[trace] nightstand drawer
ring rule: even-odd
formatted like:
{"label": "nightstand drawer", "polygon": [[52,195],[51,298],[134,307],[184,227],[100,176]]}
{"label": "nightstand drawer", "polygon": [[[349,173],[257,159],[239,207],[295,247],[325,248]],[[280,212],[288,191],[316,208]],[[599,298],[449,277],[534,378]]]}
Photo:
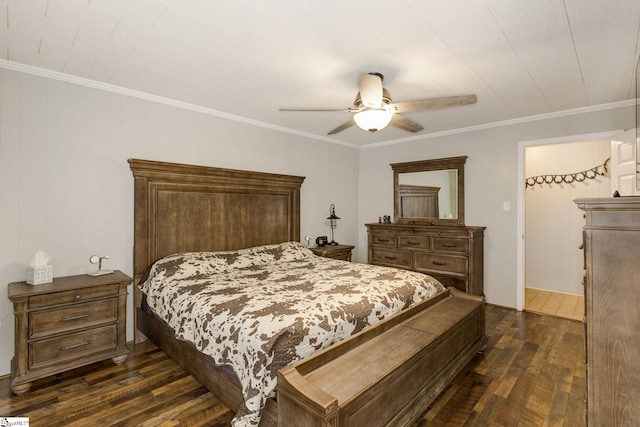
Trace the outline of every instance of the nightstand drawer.
{"label": "nightstand drawer", "polygon": [[117,325],[113,324],[49,339],[32,342],[29,345],[29,369],[40,368],[52,364],[62,362],[89,355],[93,353],[104,352],[116,349],[117,345]]}
{"label": "nightstand drawer", "polygon": [[469,251],[469,243],[468,239],[455,238],[443,237],[432,237],[432,250],[437,251],[443,251],[461,253],[466,255]]}
{"label": "nightstand drawer", "polygon": [[376,264],[399,267],[411,268],[412,262],[412,252],[408,251],[372,248],[371,258],[371,263]]}
{"label": "nightstand drawer", "polygon": [[347,249],[349,250],[341,250],[327,253],[323,256],[327,258],[337,259],[339,260],[350,261],[351,259],[351,249]]}
{"label": "nightstand drawer", "polygon": [[43,310],[30,313],[29,318],[29,338],[35,338],[46,335],[89,327],[115,321],[118,319],[118,307],[116,298],[110,298],[108,299],[98,300],[50,310]]}
{"label": "nightstand drawer", "polygon": [[415,252],[415,268],[419,271],[434,271],[447,272],[461,274],[468,274],[467,258],[463,257],[459,257],[442,255],[435,255],[427,253],[421,253]]}
{"label": "nightstand drawer", "polygon": [[118,294],[119,284],[110,284],[108,285],[83,288],[40,295],[31,296],[29,299],[29,308],[49,307],[53,305],[69,303],[80,302],[85,300],[94,299],[102,297],[114,296]]}
{"label": "nightstand drawer", "polygon": [[336,244],[338,245],[331,245],[321,246],[309,248],[314,254],[318,256],[346,261],[351,261],[352,251],[355,246],[349,245]]}

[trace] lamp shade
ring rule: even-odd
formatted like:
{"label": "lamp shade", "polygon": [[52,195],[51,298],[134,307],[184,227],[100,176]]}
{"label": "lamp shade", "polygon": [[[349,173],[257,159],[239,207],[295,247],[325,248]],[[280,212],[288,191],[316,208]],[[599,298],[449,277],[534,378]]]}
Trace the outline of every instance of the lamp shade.
{"label": "lamp shade", "polygon": [[353,118],[357,125],[362,129],[373,133],[385,127],[390,123],[393,113],[393,112],[382,109],[366,109],[355,114]]}

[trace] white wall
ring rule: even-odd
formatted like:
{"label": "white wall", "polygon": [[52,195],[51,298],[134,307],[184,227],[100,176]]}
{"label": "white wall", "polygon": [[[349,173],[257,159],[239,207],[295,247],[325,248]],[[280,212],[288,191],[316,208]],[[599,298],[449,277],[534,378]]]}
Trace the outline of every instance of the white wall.
{"label": "white wall", "polygon": [[[518,147],[520,142],[555,138],[573,135],[584,135],[635,127],[635,108],[631,106],[594,111],[586,113],[502,126],[430,138],[400,144],[381,146],[360,150],[360,220],[358,245],[361,259],[366,259],[367,235],[364,223],[377,221],[378,217],[385,214],[393,214],[393,178],[390,163],[402,162],[464,155],[468,156],[465,168],[465,224],[470,225],[486,226],[484,245],[485,267],[484,285],[486,298],[489,303],[509,307],[517,307],[518,223],[518,186],[525,184],[518,181]],[[503,211],[503,202],[510,202],[511,211]]]}
{"label": "white wall", "polygon": [[[335,240],[346,243],[357,242],[358,219],[358,150],[352,148],[279,132],[131,97],[0,68],[0,290],[6,296],[0,299],[0,341],[6,344],[0,348],[0,375],[8,373],[13,352],[13,309],[6,295],[8,282],[25,280],[25,267],[37,249],[43,249],[53,256],[54,276],[82,274],[96,267],[87,262],[91,254],[109,255],[104,268],[117,269],[132,275],[133,217],[133,178],[127,162],[128,157],[305,176],[301,194],[301,237],[331,234],[328,224],[329,205],[334,202],[340,219]],[[132,339],[131,304],[130,298],[128,322],[128,339]]]}
{"label": "white wall", "polygon": [[[526,240],[525,253],[525,286],[570,294],[582,295],[584,290],[581,284],[583,276],[583,252],[577,249],[582,242],[583,213],[573,201],[577,198],[612,196],[610,176],[597,176],[594,180],[588,179],[581,182],[542,184],[527,187],[525,191],[525,236]],[[527,147],[525,153],[525,177],[532,177],[542,175],[559,175],[584,171],[601,164],[611,155],[610,140],[605,140],[545,145]]]}

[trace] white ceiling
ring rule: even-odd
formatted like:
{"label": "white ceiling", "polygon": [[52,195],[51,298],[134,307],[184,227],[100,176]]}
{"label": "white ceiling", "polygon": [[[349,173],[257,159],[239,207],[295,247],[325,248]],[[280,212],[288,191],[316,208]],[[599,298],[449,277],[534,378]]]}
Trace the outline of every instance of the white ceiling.
{"label": "white ceiling", "polygon": [[635,65],[639,54],[640,0],[398,0],[394,1],[342,0],[0,0],[0,56],[6,64],[24,64],[192,104],[207,112],[335,142],[359,145],[401,140],[416,135],[389,126],[373,135],[354,127],[328,138],[325,133],[349,119],[348,113],[279,112],[278,108],[346,108],[353,105],[360,73],[379,72],[385,75],[384,84],[395,101],[476,93],[478,104],[449,109],[406,114],[424,126],[422,135],[635,99]]}

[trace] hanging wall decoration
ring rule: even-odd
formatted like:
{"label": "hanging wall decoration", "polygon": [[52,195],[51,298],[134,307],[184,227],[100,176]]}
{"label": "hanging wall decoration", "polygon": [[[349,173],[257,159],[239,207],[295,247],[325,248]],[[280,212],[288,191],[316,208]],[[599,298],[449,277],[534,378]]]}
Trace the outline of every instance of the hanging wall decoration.
{"label": "hanging wall decoration", "polygon": [[608,172],[607,165],[610,161],[608,157],[602,164],[580,172],[566,174],[552,175],[548,174],[525,178],[525,188],[532,187],[537,184],[541,185],[544,184],[550,184],[554,183],[559,184],[564,183],[569,184],[575,182],[582,182],[588,179],[594,179],[598,176],[606,176]]}

